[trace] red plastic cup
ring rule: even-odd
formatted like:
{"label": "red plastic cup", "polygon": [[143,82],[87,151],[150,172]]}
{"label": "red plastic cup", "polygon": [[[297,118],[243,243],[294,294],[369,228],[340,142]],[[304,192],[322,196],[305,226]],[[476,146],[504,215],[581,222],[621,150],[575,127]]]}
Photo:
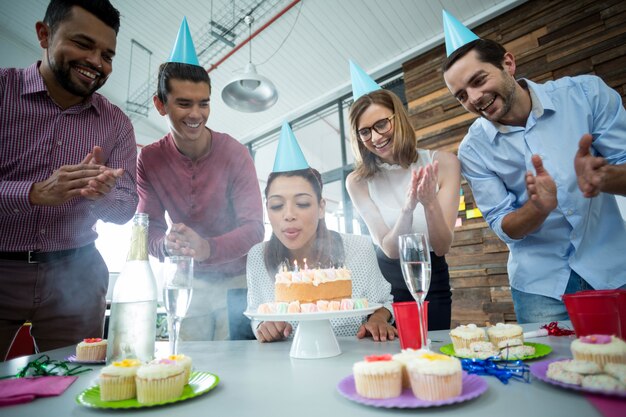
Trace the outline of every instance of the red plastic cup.
{"label": "red plastic cup", "polygon": [[[408,302],[397,302],[392,304],[394,311],[395,319],[400,341],[401,348],[405,349],[409,348],[413,349],[417,349],[421,348],[420,329],[420,322],[418,319],[417,303],[413,300]],[[423,307],[424,322],[428,325],[428,301],[424,301]]]}
{"label": "red plastic cup", "polygon": [[579,337],[594,334],[614,335],[623,339],[626,337],[626,291],[622,290],[592,290],[588,291],[582,291],[572,294],[566,294],[562,296],[564,302],[576,334]]}
{"label": "red plastic cup", "polygon": [[617,294],[617,304],[619,315],[621,335],[616,333],[616,336],[620,337],[624,340],[626,340],[626,290],[615,289],[613,290],[606,290],[584,291],[581,293],[592,293],[594,292],[598,294]]}

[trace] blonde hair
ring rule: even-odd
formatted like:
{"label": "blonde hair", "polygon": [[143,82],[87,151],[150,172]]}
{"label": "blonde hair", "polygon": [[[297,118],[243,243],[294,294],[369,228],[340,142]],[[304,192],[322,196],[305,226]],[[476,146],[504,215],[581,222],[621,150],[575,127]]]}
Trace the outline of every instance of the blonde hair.
{"label": "blonde hair", "polygon": [[392,154],[395,161],[406,170],[413,163],[417,161],[418,155],[416,148],[416,138],[414,130],[410,123],[407,113],[397,95],[390,91],[381,89],[362,96],[353,103],[349,111],[351,145],[355,161],[355,173],[360,179],[369,178],[379,171],[378,163],[379,158],[367,149],[358,136],[357,130],[360,117],[372,104],[378,104],[392,111],[395,116],[392,120],[393,126]]}

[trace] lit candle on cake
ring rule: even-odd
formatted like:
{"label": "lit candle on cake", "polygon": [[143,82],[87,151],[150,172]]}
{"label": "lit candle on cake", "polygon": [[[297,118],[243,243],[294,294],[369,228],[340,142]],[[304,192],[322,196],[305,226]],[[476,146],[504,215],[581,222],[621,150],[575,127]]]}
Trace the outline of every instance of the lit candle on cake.
{"label": "lit candle on cake", "polygon": [[308,270],[308,267],[306,258],[304,258],[304,269],[307,270]]}
{"label": "lit candle on cake", "polygon": [[294,260],[294,272],[298,272],[299,270],[297,260]]}

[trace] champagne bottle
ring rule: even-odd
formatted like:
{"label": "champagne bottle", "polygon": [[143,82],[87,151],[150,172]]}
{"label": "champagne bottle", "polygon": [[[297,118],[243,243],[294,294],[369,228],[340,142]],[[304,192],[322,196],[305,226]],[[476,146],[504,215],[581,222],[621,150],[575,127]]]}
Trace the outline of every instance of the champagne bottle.
{"label": "champagne bottle", "polygon": [[145,362],[153,359],[155,350],[157,297],[156,282],[148,260],[148,214],[138,213],[134,215],[131,239],[131,243],[126,263],[114,286],[109,324],[106,364],[128,358],[138,359]]}

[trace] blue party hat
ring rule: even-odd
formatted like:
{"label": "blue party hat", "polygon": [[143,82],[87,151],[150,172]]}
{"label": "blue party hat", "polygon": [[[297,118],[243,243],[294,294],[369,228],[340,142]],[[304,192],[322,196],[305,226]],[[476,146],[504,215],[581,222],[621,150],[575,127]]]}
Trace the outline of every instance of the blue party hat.
{"label": "blue party hat", "polygon": [[272,172],[282,172],[299,170],[309,168],[309,165],[306,160],[291,128],[287,122],[283,122],[276,155]]}
{"label": "blue party hat", "polygon": [[445,10],[442,10],[443,14],[443,21],[446,51],[447,56],[449,56],[456,50],[462,46],[479,38],[479,37],[470,30],[452,15]]}
{"label": "blue party hat", "polygon": [[353,99],[355,101],[362,96],[371,92],[381,89],[381,87],[360,67],[354,62],[350,59],[350,70],[352,83]]}
{"label": "blue party hat", "polygon": [[186,17],[183,17],[175,43],[169,58],[167,62],[174,62],[193,65],[200,66],[187,22]]}

